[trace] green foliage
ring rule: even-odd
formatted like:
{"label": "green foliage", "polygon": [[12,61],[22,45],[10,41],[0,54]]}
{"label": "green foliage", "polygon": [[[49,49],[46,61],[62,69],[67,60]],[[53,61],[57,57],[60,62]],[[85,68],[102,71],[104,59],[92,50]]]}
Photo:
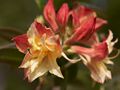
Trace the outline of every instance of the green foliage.
{"label": "green foliage", "polygon": [[0,28],[0,38],[2,38],[4,40],[11,42],[12,38],[13,37],[17,35],[21,34],[20,30],[19,30],[12,28]]}
{"label": "green foliage", "polygon": [[17,65],[21,63],[22,60],[24,55],[19,52],[16,48],[2,48],[4,49],[0,49],[0,62],[12,64],[17,64]]}

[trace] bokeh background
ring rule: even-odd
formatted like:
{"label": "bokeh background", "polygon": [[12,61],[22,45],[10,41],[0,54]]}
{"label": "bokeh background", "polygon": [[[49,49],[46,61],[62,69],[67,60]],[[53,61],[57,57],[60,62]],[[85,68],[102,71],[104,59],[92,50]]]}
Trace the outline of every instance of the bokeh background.
{"label": "bokeh background", "polygon": [[[6,50],[6,47],[12,46],[12,43],[11,38],[16,35],[26,32],[36,16],[40,15],[42,10],[39,9],[40,6],[38,7],[34,0],[0,0],[0,90],[35,90],[38,84],[38,80],[37,80],[32,83],[30,83],[26,80],[24,80],[23,70],[19,69],[18,66],[19,66],[24,55],[20,53],[15,49],[7,48]],[[111,90],[120,90],[120,56],[115,59],[114,60],[114,65],[109,67],[109,69],[111,69],[113,77],[113,79],[111,80],[106,81],[103,85],[93,82],[89,74],[90,74],[86,67],[83,65],[79,63],[80,64],[75,64],[69,67],[67,72],[68,76],[64,76],[67,78],[64,80],[54,78],[55,81],[54,82],[56,86],[53,90],[60,90],[58,89],[60,84],[63,90]],[[105,19],[109,22],[107,26],[106,26],[101,30],[108,34],[107,28],[108,29],[109,28],[113,31],[114,35],[114,37],[116,37],[120,38],[120,0],[79,0],[83,3],[84,3],[97,11],[99,16]],[[48,77],[49,81],[45,87],[44,90],[51,90],[50,86],[53,82],[51,78],[53,78],[52,76]],[[120,48],[120,43],[119,41],[116,45],[117,48]],[[78,69],[79,66],[79,70],[75,70]],[[57,0],[54,1],[57,2]]]}

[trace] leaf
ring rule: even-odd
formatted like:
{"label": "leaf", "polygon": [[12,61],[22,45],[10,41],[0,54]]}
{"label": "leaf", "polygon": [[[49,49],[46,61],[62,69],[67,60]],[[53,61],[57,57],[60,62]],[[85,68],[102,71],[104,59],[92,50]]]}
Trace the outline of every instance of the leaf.
{"label": "leaf", "polygon": [[2,38],[2,39],[7,41],[11,41],[12,37],[13,37],[22,33],[23,32],[19,32],[21,31],[13,28],[0,28],[0,38]]}
{"label": "leaf", "polygon": [[39,8],[42,14],[43,10],[43,9],[47,1],[48,0],[35,0],[37,5],[38,5]]}
{"label": "leaf", "polygon": [[0,62],[5,63],[11,64],[15,64],[18,65],[22,60],[24,55],[17,50],[18,49],[12,48],[2,48],[4,49],[0,49]]}

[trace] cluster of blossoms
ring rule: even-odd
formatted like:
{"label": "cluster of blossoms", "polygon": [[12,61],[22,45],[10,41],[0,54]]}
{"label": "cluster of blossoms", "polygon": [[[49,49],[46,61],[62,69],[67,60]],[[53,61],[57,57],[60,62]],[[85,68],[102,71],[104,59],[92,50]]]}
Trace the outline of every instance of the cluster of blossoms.
{"label": "cluster of blossoms", "polygon": [[[100,27],[107,23],[107,21],[103,19],[97,17],[96,12],[87,7],[82,5],[78,5],[72,9],[70,10],[67,3],[64,3],[58,11],[56,14],[53,3],[53,0],[48,0],[48,1],[43,10],[44,18],[39,17],[34,20],[26,34],[20,35],[13,38],[17,48],[18,48],[20,52],[26,54],[22,63],[19,68],[24,68],[25,73],[25,77],[27,77],[29,81],[32,81],[39,77],[43,76],[45,73],[49,71],[50,73],[55,75],[61,78],[63,78],[60,68],[58,65],[56,60],[60,60],[59,58],[62,56],[71,63],[75,63],[81,60],[85,66],[87,66],[91,73],[91,76],[93,80],[100,83],[104,83],[105,79],[111,79],[111,72],[107,69],[106,64],[113,64],[112,60],[111,62],[109,56],[111,52],[112,52],[114,48],[113,49],[114,44],[119,40],[112,41],[113,37],[113,33],[109,30],[109,35],[105,38],[100,41],[97,33]],[[74,59],[69,59],[65,53],[71,53],[76,54],[81,58],[76,60]],[[44,23],[46,19],[47,23]]]}

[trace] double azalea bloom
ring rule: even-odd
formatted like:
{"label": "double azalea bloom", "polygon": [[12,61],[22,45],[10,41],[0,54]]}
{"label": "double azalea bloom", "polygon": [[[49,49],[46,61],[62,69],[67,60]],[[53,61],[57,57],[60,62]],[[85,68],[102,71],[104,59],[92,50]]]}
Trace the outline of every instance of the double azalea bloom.
{"label": "double azalea bloom", "polygon": [[53,74],[58,76],[59,77],[63,78],[63,76],[60,70],[60,67],[57,65],[56,60],[58,58],[61,56],[62,49],[60,45],[60,43],[59,36],[55,35],[51,29],[49,28],[47,28],[41,24],[36,20],[35,20],[30,27],[27,33],[28,34],[21,35],[14,38],[13,39],[15,42],[17,47],[21,52],[26,53],[25,57],[21,65],[20,66],[21,68],[25,68],[25,77],[28,77],[29,80],[32,81],[39,77],[43,75],[48,71]]}
{"label": "double azalea bloom", "polygon": [[[71,10],[69,10],[67,3],[64,3],[60,8],[56,14],[53,3],[53,0],[48,0],[47,4],[45,5],[43,14],[45,19],[48,23],[49,28],[48,28],[42,24],[45,24],[39,19],[38,18],[34,20],[26,34],[20,35],[13,38],[14,41],[19,51],[25,54],[26,54],[22,63],[19,68],[24,68],[25,73],[25,77],[26,77],[31,81],[35,80],[37,78],[42,76],[47,72],[49,71],[50,73],[55,75],[61,78],[63,78],[60,68],[56,62],[57,58],[61,57],[62,56],[72,63],[76,63],[82,59],[83,63],[88,67],[91,73],[91,77],[96,81],[100,83],[104,83],[105,79],[111,79],[111,73],[104,64],[113,64],[112,60],[111,62],[109,56],[109,55],[112,51],[114,45],[117,41],[118,40],[112,41],[113,37],[113,35],[111,31],[109,31],[109,35],[104,41],[100,42],[97,33],[100,27],[107,23],[107,21],[103,19],[97,17],[96,12],[84,6],[80,5],[79,5],[75,8]],[[71,52],[78,55],[81,58],[77,60],[72,60],[67,57],[63,52],[64,50],[64,46],[69,48],[70,49],[65,52],[69,53]],[[67,25],[70,15],[72,19],[72,26],[68,25]],[[69,32],[72,32],[72,34],[68,35],[67,30],[68,27]],[[80,45],[82,44],[83,46]]]}

